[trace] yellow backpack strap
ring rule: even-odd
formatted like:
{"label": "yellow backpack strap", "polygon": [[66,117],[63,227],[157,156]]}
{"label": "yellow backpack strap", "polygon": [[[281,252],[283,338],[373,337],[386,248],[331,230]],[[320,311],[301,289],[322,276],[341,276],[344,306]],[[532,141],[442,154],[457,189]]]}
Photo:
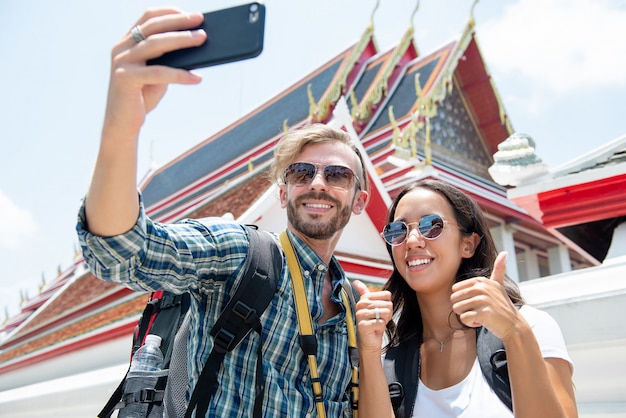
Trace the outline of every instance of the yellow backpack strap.
{"label": "yellow backpack strap", "polygon": [[356,325],[354,317],[353,308],[355,304],[352,296],[347,293],[351,290],[346,290],[346,286],[352,286],[348,283],[341,290],[342,297],[346,308],[346,321],[348,334],[349,352],[351,367],[351,407],[353,411],[353,417],[358,418],[359,385],[359,360],[357,342]]}
{"label": "yellow backpack strap", "polygon": [[321,383],[318,372],[316,359],[317,347],[317,341],[313,331],[313,325],[310,313],[300,266],[295,254],[295,252],[286,231],[283,231],[279,236],[280,242],[286,257],[291,277],[300,335],[300,345],[307,358],[311,374],[311,381],[317,410],[320,418],[326,418],[323,402],[323,395]]}

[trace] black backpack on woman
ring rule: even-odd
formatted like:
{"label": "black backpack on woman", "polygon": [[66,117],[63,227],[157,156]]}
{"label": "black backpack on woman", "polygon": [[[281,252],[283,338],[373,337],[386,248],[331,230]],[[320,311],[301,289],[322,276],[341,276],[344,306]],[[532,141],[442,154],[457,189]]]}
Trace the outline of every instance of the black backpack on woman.
{"label": "black backpack on woman", "polygon": [[[417,382],[420,368],[420,352],[421,338],[415,337],[390,348],[386,354],[384,364],[384,369],[388,384],[391,401],[396,418],[407,418],[412,416],[418,388]],[[506,356],[502,341],[482,326],[476,330],[477,354],[481,369],[486,379],[500,400],[512,410],[512,403]]]}

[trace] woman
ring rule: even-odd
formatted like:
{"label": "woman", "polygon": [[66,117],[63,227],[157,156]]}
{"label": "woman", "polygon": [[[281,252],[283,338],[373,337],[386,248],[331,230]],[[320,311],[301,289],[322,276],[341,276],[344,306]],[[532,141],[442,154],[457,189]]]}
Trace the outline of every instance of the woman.
{"label": "woman", "polygon": [[[384,349],[400,345],[415,337],[420,339],[420,363],[415,401],[405,413],[405,417],[576,417],[577,413],[572,378],[573,366],[567,353],[560,329],[550,315],[524,304],[516,285],[505,277],[506,252],[498,254],[481,210],[475,202],[460,190],[440,181],[425,180],[407,187],[395,199],[389,211],[388,222],[382,234],[393,262],[394,270],[383,291],[371,292],[361,283],[355,284],[362,296],[357,305],[360,361],[360,418],[375,417],[390,417],[394,414],[381,361],[383,335],[387,332],[389,343]],[[506,350],[513,405],[513,412],[496,396],[483,376],[477,361],[476,327],[484,327],[501,340]]]}

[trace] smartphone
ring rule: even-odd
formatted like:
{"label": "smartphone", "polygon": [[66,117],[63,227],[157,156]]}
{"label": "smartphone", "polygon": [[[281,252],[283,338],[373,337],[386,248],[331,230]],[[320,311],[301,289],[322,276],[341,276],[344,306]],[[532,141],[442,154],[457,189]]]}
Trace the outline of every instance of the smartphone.
{"label": "smartphone", "polygon": [[204,22],[199,28],[203,28],[207,35],[207,40],[200,46],[171,51],[157,58],[148,61],[147,65],[164,65],[188,70],[212,66],[256,57],[261,53],[263,48],[265,17],[265,6],[258,2],[250,3],[220,10],[204,13]]}

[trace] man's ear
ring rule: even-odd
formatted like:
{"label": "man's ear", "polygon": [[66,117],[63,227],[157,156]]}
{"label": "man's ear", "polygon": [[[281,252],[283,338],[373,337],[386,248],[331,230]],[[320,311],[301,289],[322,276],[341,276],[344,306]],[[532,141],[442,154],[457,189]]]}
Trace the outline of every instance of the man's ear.
{"label": "man's ear", "polygon": [[477,233],[473,233],[469,236],[463,236],[461,245],[462,255],[463,258],[470,258],[474,255],[475,251],[479,244],[481,239]]}
{"label": "man's ear", "polygon": [[280,184],[279,187],[279,195],[281,207],[283,209],[287,207],[287,196],[286,185],[284,184]]}
{"label": "man's ear", "polygon": [[355,196],[352,210],[354,214],[359,215],[357,214],[363,213],[362,212],[366,206],[368,199],[368,192],[360,190],[358,190]]}

